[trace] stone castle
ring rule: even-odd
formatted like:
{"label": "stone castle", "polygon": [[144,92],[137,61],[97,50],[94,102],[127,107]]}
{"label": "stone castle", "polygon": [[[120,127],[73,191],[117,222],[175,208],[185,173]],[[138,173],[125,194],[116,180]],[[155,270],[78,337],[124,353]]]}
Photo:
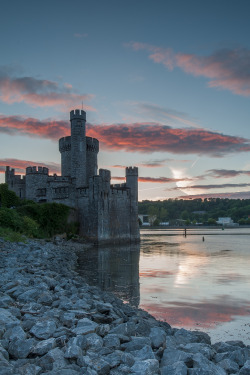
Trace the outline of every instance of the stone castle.
{"label": "stone castle", "polygon": [[45,167],[26,167],[26,176],[15,175],[15,170],[7,166],[5,174],[5,181],[11,190],[15,192],[19,197],[38,202],[53,202],[62,203],[76,209],[77,214],[80,225],[80,235],[95,243],[110,242],[138,242],[140,238],[138,220],[138,167],[126,167],[126,183],[111,185],[111,174],[109,170],[100,169],[98,174],[97,156],[99,151],[99,140],[85,136],[86,111],[76,109],[70,112],[71,136],[64,137],[59,140],[59,150],[61,154],[61,176],[49,175],[49,169]]}

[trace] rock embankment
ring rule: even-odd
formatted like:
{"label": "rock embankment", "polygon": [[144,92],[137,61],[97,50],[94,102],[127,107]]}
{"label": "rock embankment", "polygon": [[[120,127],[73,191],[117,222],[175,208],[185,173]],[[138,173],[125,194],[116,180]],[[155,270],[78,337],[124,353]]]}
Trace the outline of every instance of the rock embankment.
{"label": "rock embankment", "polygon": [[250,375],[250,349],[240,341],[221,342],[211,345],[210,337],[204,333],[171,328],[167,323],[157,321],[146,312],[130,307],[111,294],[100,291],[98,288],[87,285],[75,271],[77,260],[74,249],[71,245],[60,245],[38,241],[30,241],[25,244],[16,244],[5,242],[0,239],[0,375],[103,375],[107,374],[116,375],[130,374],[139,375],[222,375],[231,374]]}

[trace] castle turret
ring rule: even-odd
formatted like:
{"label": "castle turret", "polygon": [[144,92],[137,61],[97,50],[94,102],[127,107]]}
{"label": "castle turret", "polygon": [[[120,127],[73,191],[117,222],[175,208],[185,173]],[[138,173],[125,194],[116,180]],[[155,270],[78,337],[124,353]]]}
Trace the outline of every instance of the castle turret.
{"label": "castle turret", "polygon": [[61,175],[64,176],[71,176],[71,138],[72,137],[68,136],[60,139],[59,140],[59,150],[61,154]]}
{"label": "castle turret", "polygon": [[86,116],[86,112],[82,110],[77,109],[70,112],[71,130],[71,177],[76,179],[76,187],[83,187],[87,185],[86,170],[86,141],[85,130]]}
{"label": "castle turret", "polygon": [[26,168],[26,198],[37,202],[41,201],[45,201],[47,198],[48,191],[47,190],[47,184],[48,180],[49,170],[48,168],[39,166],[38,168],[35,166],[31,166]]}

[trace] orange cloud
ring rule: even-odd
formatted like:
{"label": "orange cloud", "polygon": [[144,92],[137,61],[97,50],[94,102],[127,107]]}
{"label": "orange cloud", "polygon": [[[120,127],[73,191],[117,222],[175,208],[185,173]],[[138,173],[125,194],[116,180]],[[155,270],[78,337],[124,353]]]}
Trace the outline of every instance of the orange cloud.
{"label": "orange cloud", "polygon": [[[227,154],[250,151],[250,143],[248,139],[221,134],[203,129],[194,129],[172,128],[169,126],[157,124],[132,123],[126,124],[109,124],[101,125],[87,124],[87,135],[99,139],[102,147],[110,151],[118,151],[122,150],[130,152],[152,153],[153,152],[167,152],[175,154],[190,154],[207,155],[217,157]],[[12,135],[25,135],[57,140],[61,137],[69,135],[70,133],[69,121],[55,120],[51,119],[41,120],[19,116],[6,116],[0,115],[0,132]]]}
{"label": "orange cloud", "polygon": [[153,60],[156,63],[162,64],[170,70],[178,67],[184,71],[195,76],[202,76],[209,79],[209,87],[215,87],[228,90],[238,95],[246,96],[250,96],[250,50],[245,48],[229,49],[222,49],[217,51],[209,56],[200,56],[192,54],[175,53],[172,49],[159,47],[145,43],[131,42],[126,45],[137,51],[140,50],[146,50],[149,54],[149,59]]}
{"label": "orange cloud", "polygon": [[10,166],[10,167],[15,169],[16,171],[17,172],[21,174],[25,174],[25,171],[26,167],[31,166],[44,166],[48,168],[49,168],[51,174],[55,174],[53,173],[60,174],[61,169],[59,164],[51,162],[47,163],[43,162],[34,162],[34,161],[15,159],[7,158],[5,159],[0,159],[0,173],[4,173],[5,171],[6,166]]}
{"label": "orange cloud", "polygon": [[52,107],[56,106],[62,109],[74,107],[76,102],[79,103],[84,103],[84,110],[95,111],[93,107],[85,104],[85,102],[92,99],[94,95],[88,94],[77,94],[72,92],[72,86],[68,84],[64,84],[60,85],[56,82],[38,79],[31,77],[12,77],[7,69],[1,68],[0,71],[0,100],[9,104],[23,102],[34,107]]}
{"label": "orange cloud", "polygon": [[26,135],[34,137],[40,137],[54,140],[58,140],[58,138],[69,135],[70,132],[69,127],[69,121],[49,120],[50,119],[41,121],[37,119],[33,118],[29,118],[22,116],[6,116],[0,115],[0,132],[12,135]]}
{"label": "orange cloud", "polygon": [[250,151],[250,145],[249,140],[239,137],[235,137],[217,133],[202,129],[179,129],[157,124],[133,123],[131,124],[93,125],[88,124],[88,135],[99,139],[101,146],[107,149],[116,151],[123,150],[133,152],[170,152],[176,154],[204,154],[218,157],[230,153],[242,151]]}

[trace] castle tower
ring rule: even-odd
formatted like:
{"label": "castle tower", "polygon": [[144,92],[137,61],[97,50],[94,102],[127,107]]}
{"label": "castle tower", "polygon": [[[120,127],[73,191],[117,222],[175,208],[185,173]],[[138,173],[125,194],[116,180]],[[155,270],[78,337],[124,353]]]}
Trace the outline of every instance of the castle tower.
{"label": "castle tower", "polygon": [[138,240],[138,242],[140,237],[139,233],[138,214],[138,168],[136,167],[127,167],[126,170],[126,187],[130,188],[130,219],[131,217],[130,224],[130,237],[133,242],[134,239],[134,241]]}
{"label": "castle tower", "polygon": [[70,112],[71,130],[71,177],[76,179],[76,187],[83,187],[87,185],[86,176],[86,141],[85,130],[86,116],[86,112],[82,110],[77,109]]}
{"label": "castle tower", "polygon": [[64,176],[71,176],[71,138],[72,137],[68,136],[60,139],[59,140],[59,150],[61,154],[61,175]]}
{"label": "castle tower", "polygon": [[86,148],[87,154],[86,152],[87,164],[86,174],[87,178],[87,185],[89,181],[89,178],[94,176],[97,175],[97,171],[98,167],[97,157],[99,150],[99,142],[97,139],[89,137],[86,137]]}

